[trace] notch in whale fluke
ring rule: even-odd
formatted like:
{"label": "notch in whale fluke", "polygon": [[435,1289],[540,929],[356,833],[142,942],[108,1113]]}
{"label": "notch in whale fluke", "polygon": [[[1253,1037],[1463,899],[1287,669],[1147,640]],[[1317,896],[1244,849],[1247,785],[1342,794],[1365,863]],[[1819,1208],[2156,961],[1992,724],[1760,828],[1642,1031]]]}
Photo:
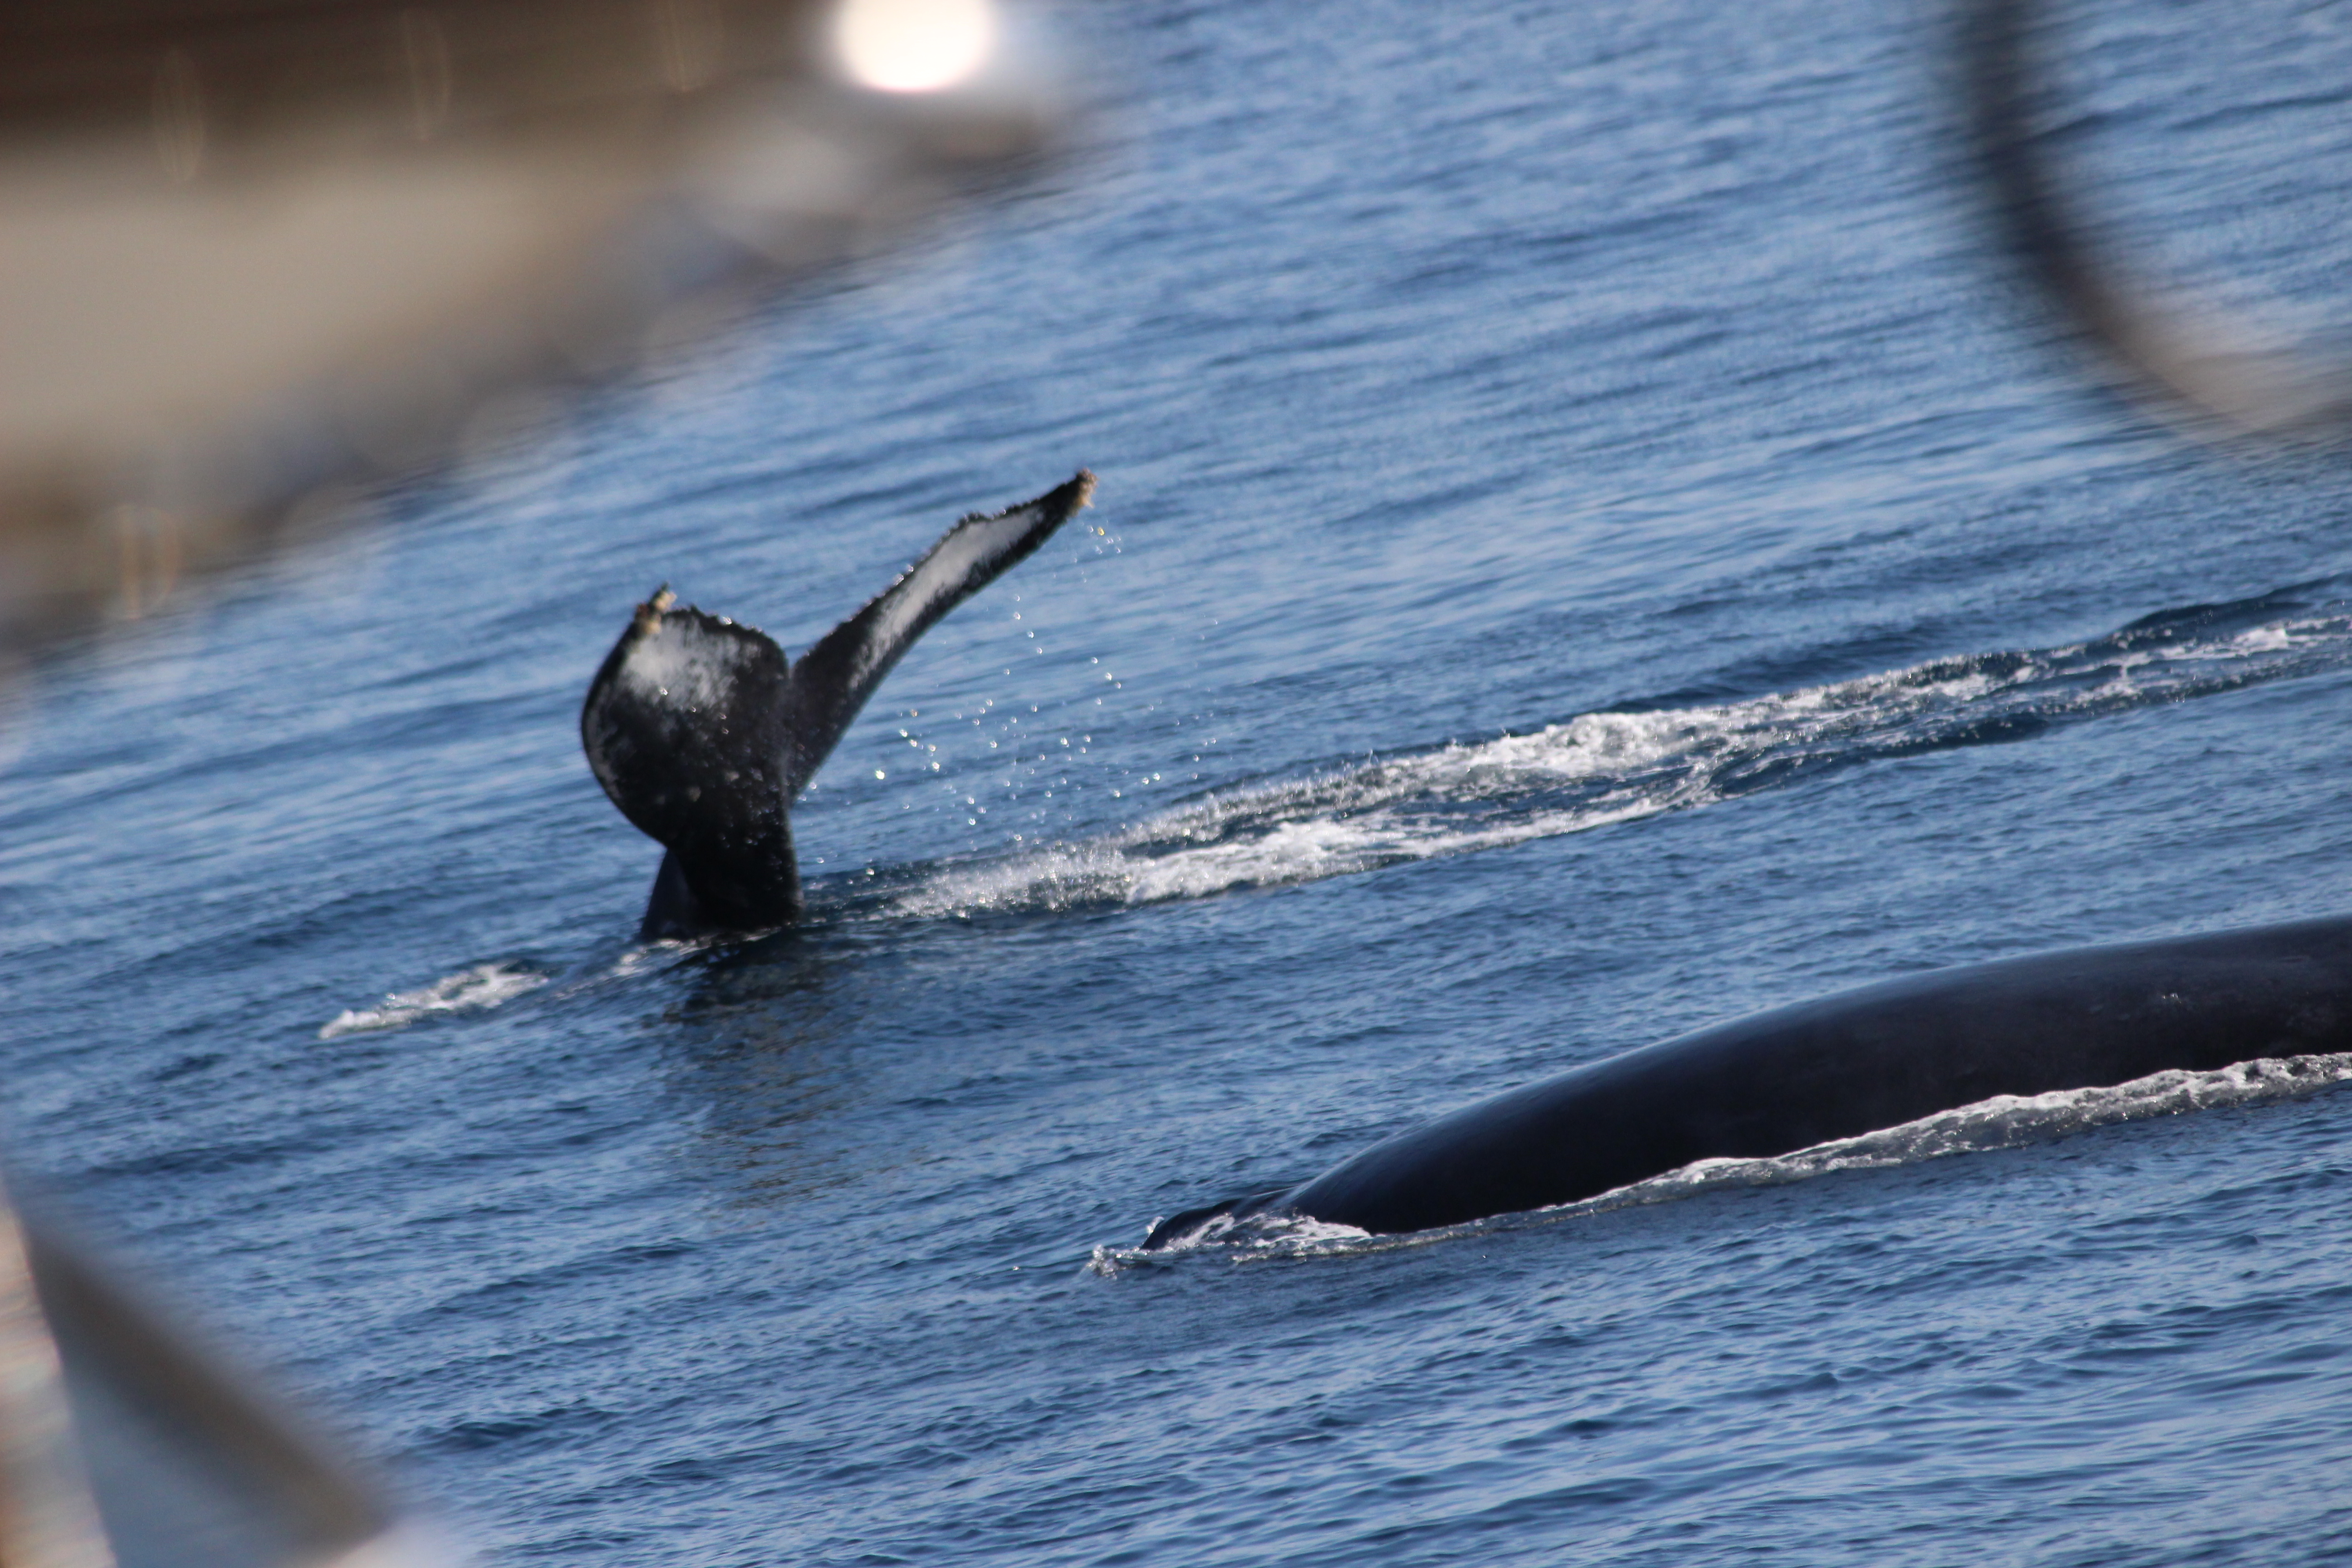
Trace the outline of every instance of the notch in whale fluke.
{"label": "notch in whale fluke", "polygon": [[647,938],[764,929],[793,923],[801,911],[800,889],[789,826],[789,808],[889,669],[929,626],[1028,554],[1091,500],[1096,478],[1082,469],[1072,479],[1029,502],[963,518],[894,583],[794,662],[762,631],[689,606],[679,608],[666,584],[639,606],[592,683],[581,717],[583,746],[599,783],[628,820],[667,848],[643,924]]}

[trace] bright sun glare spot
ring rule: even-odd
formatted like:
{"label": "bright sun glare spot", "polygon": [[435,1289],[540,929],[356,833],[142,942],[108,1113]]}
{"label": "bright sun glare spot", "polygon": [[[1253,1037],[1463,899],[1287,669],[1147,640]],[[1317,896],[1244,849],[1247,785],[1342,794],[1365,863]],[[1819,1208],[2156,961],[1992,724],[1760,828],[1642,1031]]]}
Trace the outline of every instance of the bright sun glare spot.
{"label": "bright sun glare spot", "polygon": [[835,18],[835,37],[846,70],[860,84],[888,92],[926,92],[949,88],[972,76],[983,66],[996,40],[997,20],[990,0],[844,0]]}

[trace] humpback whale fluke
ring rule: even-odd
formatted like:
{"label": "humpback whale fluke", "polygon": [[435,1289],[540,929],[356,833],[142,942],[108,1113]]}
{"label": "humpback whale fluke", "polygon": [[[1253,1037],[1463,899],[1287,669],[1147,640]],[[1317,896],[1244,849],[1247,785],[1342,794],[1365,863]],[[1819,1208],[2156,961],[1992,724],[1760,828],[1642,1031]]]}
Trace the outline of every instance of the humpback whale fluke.
{"label": "humpback whale fluke", "polygon": [[581,714],[583,745],[600,784],[628,820],[667,848],[645,915],[646,938],[770,928],[793,922],[801,911],[800,888],[788,823],[788,810],[887,672],[929,626],[1028,554],[1091,500],[1096,478],[1084,470],[1043,496],[996,513],[967,515],[890,585],[793,664],[774,641],[753,627],[676,604],[666,584],[642,605],[594,678]]}

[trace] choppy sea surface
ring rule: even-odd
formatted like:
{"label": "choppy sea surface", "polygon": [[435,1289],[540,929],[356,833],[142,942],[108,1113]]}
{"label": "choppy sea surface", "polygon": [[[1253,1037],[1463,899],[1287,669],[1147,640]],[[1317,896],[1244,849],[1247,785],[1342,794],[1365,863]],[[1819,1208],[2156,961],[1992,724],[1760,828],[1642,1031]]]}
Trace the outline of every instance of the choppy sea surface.
{"label": "choppy sea surface", "polygon": [[[0,730],[0,934],[11,1148],[502,1564],[2318,1563],[2352,1554],[2352,1061],[2330,1057],[1985,1107],[1783,1161],[1698,1168],[1574,1209],[1378,1242],[1314,1227],[1158,1255],[1136,1247],[1157,1215],[1300,1179],[1425,1115],[1708,1022],[1925,967],[2352,908],[2352,461],[2196,449],[2084,381],[1989,246],[1952,123],[1948,16],[1919,4],[1227,4],[1098,5],[1061,18],[1097,106],[1085,153],[1024,193],[748,321],[728,341],[382,504],[383,521],[58,658]],[[633,603],[660,583],[803,649],[963,512],[1033,496],[1085,464],[1102,476],[1097,508],[930,635],[892,676],[795,816],[813,914],[805,930],[734,947],[640,946],[633,931],[657,853],[604,801],[577,750],[576,704]],[[2072,16],[2062,143],[2150,273],[2309,324],[2347,305],[2352,11],[2113,2]]]}

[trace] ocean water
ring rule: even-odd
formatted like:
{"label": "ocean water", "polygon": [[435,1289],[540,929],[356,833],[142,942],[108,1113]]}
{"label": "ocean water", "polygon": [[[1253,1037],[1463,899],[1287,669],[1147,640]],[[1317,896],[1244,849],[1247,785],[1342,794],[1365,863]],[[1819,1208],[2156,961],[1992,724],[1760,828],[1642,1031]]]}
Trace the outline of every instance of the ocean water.
{"label": "ocean water", "polygon": [[[1160,1215],[1298,1180],[1423,1116],[1713,1020],[1948,963],[2341,911],[2352,895],[2352,468],[2339,450],[2200,450],[2086,382],[1989,247],[1951,117],[1950,17],[1923,5],[1217,3],[1073,9],[1060,24],[1096,100],[1084,153],[1020,195],[748,321],[726,341],[381,503],[382,521],[58,658],[0,730],[0,930],[11,1154],[344,1427],[495,1564],[2281,1563],[2352,1557],[2352,1061],[2328,1057],[1982,1108],[1782,1161],[1703,1167],[1575,1208],[1380,1242],[1314,1228],[1147,1257],[1136,1246]],[[813,914],[805,930],[732,947],[640,946],[633,931],[658,853],[604,801],[577,750],[576,705],[633,604],[660,583],[803,649],[962,513],[1036,494],[1084,464],[1102,476],[1097,508],[925,638],[846,738],[795,817]],[[2149,273],[2313,331],[2344,307],[2352,11],[2114,0],[2072,16],[2063,145]]]}

